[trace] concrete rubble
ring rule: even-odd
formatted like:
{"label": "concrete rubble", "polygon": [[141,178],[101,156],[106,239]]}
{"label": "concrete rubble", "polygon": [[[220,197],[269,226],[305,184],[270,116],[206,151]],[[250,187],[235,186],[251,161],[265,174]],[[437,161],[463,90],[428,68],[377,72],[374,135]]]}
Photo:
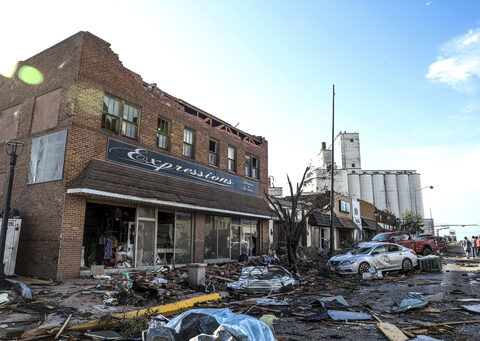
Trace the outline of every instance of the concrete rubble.
{"label": "concrete rubble", "polygon": [[[68,280],[61,282],[18,277],[0,281],[0,338],[14,340],[58,339],[71,340],[143,340],[302,340],[312,339],[375,340],[461,340],[480,328],[480,289],[480,262],[475,269],[447,254],[443,259],[443,272],[383,272],[382,277],[365,279],[358,275],[340,276],[330,272],[326,266],[326,256],[320,253],[316,256],[302,259],[293,273],[286,270],[285,257],[268,259],[275,264],[266,264],[262,258],[252,258],[246,263],[235,262],[186,268],[165,267],[156,271],[134,270],[116,275],[99,275]],[[458,263],[469,271],[458,270]]]}

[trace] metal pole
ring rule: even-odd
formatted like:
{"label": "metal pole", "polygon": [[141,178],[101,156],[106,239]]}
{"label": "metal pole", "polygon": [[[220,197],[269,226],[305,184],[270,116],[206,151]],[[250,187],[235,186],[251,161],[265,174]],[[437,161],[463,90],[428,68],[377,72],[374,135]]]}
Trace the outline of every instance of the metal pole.
{"label": "metal pole", "polygon": [[330,255],[333,256],[335,247],[334,228],[334,137],[335,139],[334,132],[334,106],[335,86],[333,83],[332,90],[332,135],[331,158],[331,178],[330,201],[330,215],[331,219],[330,224]]}
{"label": "metal pole", "polygon": [[2,222],[0,232],[0,278],[6,276],[4,269],[4,255],[5,251],[6,235],[8,224],[8,220],[10,209],[10,204],[13,184],[14,174],[14,169],[16,162],[17,156],[18,155],[14,152],[10,154],[10,166],[6,192],[5,199]]}

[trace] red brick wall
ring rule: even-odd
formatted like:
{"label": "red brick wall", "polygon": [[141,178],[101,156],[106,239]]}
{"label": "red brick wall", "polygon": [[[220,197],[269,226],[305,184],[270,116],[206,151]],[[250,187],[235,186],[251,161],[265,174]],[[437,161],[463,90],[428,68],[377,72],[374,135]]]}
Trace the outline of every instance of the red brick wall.
{"label": "red brick wall", "polygon": [[[268,145],[266,141],[260,146],[244,141],[240,137],[206,124],[203,120],[184,112],[184,108],[172,97],[157,90],[153,96],[146,88],[140,76],[125,68],[106,42],[86,32],[81,32],[29,59],[24,63],[36,67],[43,73],[45,82],[37,86],[27,85],[17,79],[6,80],[0,79],[0,111],[21,105],[18,127],[18,139],[26,143],[25,151],[18,161],[12,206],[19,209],[24,218],[17,267],[19,274],[65,278],[77,276],[79,270],[85,209],[85,199],[66,195],[66,188],[78,175],[91,158],[105,159],[107,137],[114,138],[175,157],[190,160],[182,155],[184,126],[193,128],[196,132],[195,162],[208,167],[208,150],[210,137],[220,142],[220,170],[227,172],[227,145],[237,147],[237,176],[243,177],[245,152],[257,156],[260,162],[259,196],[263,194],[268,182]],[[27,185],[31,143],[32,138],[44,135],[68,128],[63,180]],[[135,141],[101,130],[101,119],[104,93],[108,93],[141,107],[139,139]],[[47,130],[30,135],[33,109],[36,97],[61,88],[62,94],[57,125]],[[156,147],[157,119],[159,115],[172,122],[171,150],[164,151]],[[0,152],[0,174],[6,173],[8,162],[5,154]],[[195,246],[195,260],[203,259],[203,248],[199,241]],[[200,234],[205,215],[199,213],[197,227]],[[0,204],[5,198],[0,195]],[[5,146],[0,143],[0,150]]]}

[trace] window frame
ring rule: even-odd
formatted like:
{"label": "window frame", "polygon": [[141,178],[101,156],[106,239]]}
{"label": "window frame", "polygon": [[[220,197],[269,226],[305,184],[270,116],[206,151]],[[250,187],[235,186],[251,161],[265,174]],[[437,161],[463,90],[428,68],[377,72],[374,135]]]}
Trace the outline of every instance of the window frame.
{"label": "window frame", "polygon": [[[171,133],[172,129],[171,125],[172,125],[171,121],[161,116],[157,116],[157,147],[163,150],[165,150],[169,151],[171,146]],[[160,131],[160,122],[161,120],[167,123],[168,132],[166,133]],[[162,147],[159,145],[160,141],[159,135],[165,136],[166,138],[166,148]]]}
{"label": "window frame", "polygon": [[[235,173],[237,172],[237,148],[234,147],[229,145],[227,149],[227,167],[228,171]],[[231,159],[229,153],[230,149],[234,150],[233,151],[233,159]],[[234,163],[233,164],[233,169],[230,168],[230,162]]]}
{"label": "window frame", "polygon": [[[210,166],[219,167],[220,151],[220,144],[218,140],[211,138],[209,138],[209,158],[208,156]],[[216,148],[216,152],[212,152],[210,148],[212,142],[215,143]],[[214,156],[214,163],[211,162],[211,156]]]}
{"label": "window frame", "polygon": [[[182,150],[182,156],[187,157],[191,159],[194,159],[195,155],[196,135],[196,131],[190,128],[186,127],[184,127]],[[188,131],[192,133],[192,142],[191,144],[185,141],[185,131]],[[191,155],[185,155],[185,145],[190,146],[191,148]]]}
{"label": "window frame", "polygon": [[[260,176],[260,164],[259,159],[257,156],[250,154],[246,153],[245,156],[245,176],[255,179],[259,180]],[[257,167],[253,167],[253,162],[254,158],[257,162]],[[253,170],[256,170],[256,176],[252,175],[254,174]],[[247,164],[247,157],[249,159],[248,166]],[[249,171],[247,173],[247,167],[248,167]]]}
{"label": "window frame", "polygon": [[[140,135],[140,127],[141,111],[141,107],[130,102],[122,99],[118,97],[105,92],[103,100],[102,113],[101,126],[102,130],[106,131],[113,134],[128,138],[134,140],[138,140]],[[105,111],[105,100],[106,98],[110,99],[114,101],[118,102],[118,110],[117,108],[118,115],[115,115],[113,112]],[[128,118],[125,118],[125,108],[128,107],[138,110],[137,111],[136,123],[135,120],[130,121]],[[117,121],[115,125],[115,130],[110,129],[106,127],[106,118],[108,117],[115,118]],[[136,126],[135,133],[135,137],[133,137],[126,135],[126,130],[127,125],[131,125]],[[108,111],[108,105],[107,108]]]}

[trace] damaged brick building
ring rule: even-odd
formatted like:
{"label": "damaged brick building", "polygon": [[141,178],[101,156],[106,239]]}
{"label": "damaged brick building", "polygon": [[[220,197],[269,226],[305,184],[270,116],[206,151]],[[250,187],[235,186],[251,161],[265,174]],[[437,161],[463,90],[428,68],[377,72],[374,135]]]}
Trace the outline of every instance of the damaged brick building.
{"label": "damaged brick building", "polygon": [[[243,132],[214,116],[143,81],[139,75],[125,68],[108,43],[88,32],[80,32],[19,64],[32,66],[43,74],[43,83],[36,85],[25,84],[15,75],[11,78],[0,78],[0,149],[4,149],[6,140],[13,139],[25,142],[25,149],[17,162],[11,206],[19,210],[23,220],[17,263],[17,274],[51,278],[72,278],[93,264],[113,268],[151,268],[165,264],[184,264],[192,262],[220,262],[238,258],[240,254],[256,255],[262,253],[267,244],[269,212],[263,194],[268,184],[268,143],[264,138]],[[0,203],[4,203],[8,155],[0,152]]]}

